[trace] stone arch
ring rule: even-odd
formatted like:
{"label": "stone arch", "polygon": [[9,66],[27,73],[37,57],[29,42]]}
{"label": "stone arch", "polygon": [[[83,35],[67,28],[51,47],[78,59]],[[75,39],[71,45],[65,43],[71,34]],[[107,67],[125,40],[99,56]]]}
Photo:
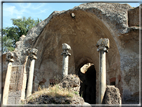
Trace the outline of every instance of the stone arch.
{"label": "stone arch", "polygon": [[78,63],[75,63],[75,67],[76,65],[75,69],[75,73],[78,75],[79,72],[81,67],[85,64],[89,63],[93,63],[92,59],[88,57],[82,57],[82,59],[81,57],[79,61],[76,62]]}
{"label": "stone arch", "polygon": [[[40,76],[45,76],[42,78],[45,78],[47,82],[46,81],[46,85],[50,78],[51,80],[55,75],[60,76],[62,75],[62,55],[61,57],[62,49],[62,43],[66,43],[70,45],[72,49],[71,52],[70,50],[71,55],[69,59],[69,74],[74,73],[78,74],[78,72],[81,67],[82,66],[87,63],[93,63],[95,67],[97,77],[96,83],[98,87],[98,83],[99,61],[99,54],[97,51],[96,42],[101,38],[108,38],[110,41],[110,46],[109,53],[106,55],[107,59],[107,74],[109,75],[107,79],[108,80],[116,75],[120,68],[120,57],[118,49],[115,41],[110,31],[100,19],[94,14],[81,10],[70,10],[61,14],[54,16],[44,28],[34,45],[39,51],[37,57],[39,58],[36,60],[35,67],[36,70],[35,73],[37,80],[41,80]],[[73,19],[70,15],[70,14],[73,13],[77,16]],[[97,93],[98,93],[99,90],[97,86],[96,91],[96,97],[98,97]],[[48,87],[48,85],[45,86]]]}

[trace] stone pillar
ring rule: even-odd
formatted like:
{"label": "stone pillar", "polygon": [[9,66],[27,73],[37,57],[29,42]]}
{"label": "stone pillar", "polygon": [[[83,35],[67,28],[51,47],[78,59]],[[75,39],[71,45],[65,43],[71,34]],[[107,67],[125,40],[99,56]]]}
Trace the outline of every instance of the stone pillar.
{"label": "stone pillar", "polygon": [[6,54],[6,59],[8,62],[7,72],[6,75],[4,88],[3,93],[3,105],[7,105],[8,98],[9,92],[9,88],[11,75],[12,67],[12,62],[14,61],[13,56],[14,58],[14,54],[10,52]]}
{"label": "stone pillar", "polygon": [[63,52],[60,54],[63,55],[63,60],[62,64],[63,62],[62,73],[62,78],[63,78],[68,75],[68,67],[69,57],[71,54],[67,51],[70,50],[71,50],[71,48],[68,44],[64,43],[62,45]]}
{"label": "stone pillar", "polygon": [[105,38],[101,38],[97,43],[96,47],[97,46],[98,47],[97,51],[99,51],[99,83],[100,81],[99,86],[99,104],[101,104],[103,100],[106,88],[106,52],[108,52],[109,44],[109,39]]}
{"label": "stone pillar", "polygon": [[[25,91],[26,87],[27,75],[26,66],[28,59],[28,57],[30,53],[29,54],[30,50],[31,49],[26,49],[24,52],[25,56],[26,54],[24,66],[23,77],[22,85],[21,94],[21,101],[24,101],[25,99],[25,95],[26,95]],[[22,37],[24,36],[23,34]]]}
{"label": "stone pillar", "polygon": [[34,48],[30,50],[30,55],[29,56],[31,63],[30,61],[30,66],[29,75],[28,82],[27,93],[27,97],[29,97],[32,93],[33,80],[34,72],[34,68],[35,60],[38,58],[36,57],[38,50]]}

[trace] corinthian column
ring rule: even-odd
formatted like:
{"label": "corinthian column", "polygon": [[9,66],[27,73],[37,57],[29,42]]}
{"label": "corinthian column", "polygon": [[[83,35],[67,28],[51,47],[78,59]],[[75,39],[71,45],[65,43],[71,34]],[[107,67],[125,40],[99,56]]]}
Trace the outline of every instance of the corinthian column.
{"label": "corinthian column", "polygon": [[14,61],[13,56],[14,58],[14,54],[10,52],[6,54],[6,59],[8,62],[7,72],[6,75],[4,88],[3,95],[3,105],[6,105],[8,100],[9,87],[10,83],[11,74],[12,68],[12,62]]}
{"label": "corinthian column", "polygon": [[64,43],[62,45],[63,52],[60,54],[63,55],[63,61],[62,74],[62,78],[63,78],[68,75],[68,67],[69,57],[71,54],[67,51],[70,50],[71,50],[71,48],[68,44]]}
{"label": "corinthian column", "polygon": [[32,49],[31,49],[29,53],[30,55],[29,54],[30,62],[30,66],[29,75],[28,82],[27,93],[27,97],[29,97],[31,95],[32,91],[33,82],[34,70],[35,60],[37,59],[37,55],[36,57],[38,50],[34,48]]}
{"label": "corinthian column", "polygon": [[106,52],[108,52],[109,44],[109,39],[105,38],[101,38],[97,43],[96,47],[97,46],[98,47],[97,51],[99,51],[99,104],[101,104],[103,100],[106,89]]}

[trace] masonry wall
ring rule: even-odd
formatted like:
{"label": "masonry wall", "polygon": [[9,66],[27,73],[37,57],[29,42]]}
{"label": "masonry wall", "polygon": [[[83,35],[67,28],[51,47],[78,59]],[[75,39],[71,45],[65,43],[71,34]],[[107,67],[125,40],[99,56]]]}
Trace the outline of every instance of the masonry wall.
{"label": "masonry wall", "polygon": [[22,88],[23,84],[24,70],[24,66],[20,65],[13,65],[12,68],[11,76],[10,83],[9,91],[8,104],[20,104],[21,102]]}

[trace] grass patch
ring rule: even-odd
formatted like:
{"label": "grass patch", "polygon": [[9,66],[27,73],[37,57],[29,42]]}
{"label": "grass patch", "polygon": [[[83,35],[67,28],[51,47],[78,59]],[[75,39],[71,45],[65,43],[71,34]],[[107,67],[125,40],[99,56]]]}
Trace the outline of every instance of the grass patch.
{"label": "grass patch", "polygon": [[80,94],[76,91],[75,90],[74,94],[78,95]]}
{"label": "grass patch", "polygon": [[27,101],[33,100],[39,97],[40,96],[44,95],[48,95],[50,97],[63,97],[61,96],[66,97],[73,97],[75,93],[69,89],[59,87],[59,85],[56,85],[52,87],[50,86],[49,88],[45,88],[32,94],[32,95],[28,97]]}

